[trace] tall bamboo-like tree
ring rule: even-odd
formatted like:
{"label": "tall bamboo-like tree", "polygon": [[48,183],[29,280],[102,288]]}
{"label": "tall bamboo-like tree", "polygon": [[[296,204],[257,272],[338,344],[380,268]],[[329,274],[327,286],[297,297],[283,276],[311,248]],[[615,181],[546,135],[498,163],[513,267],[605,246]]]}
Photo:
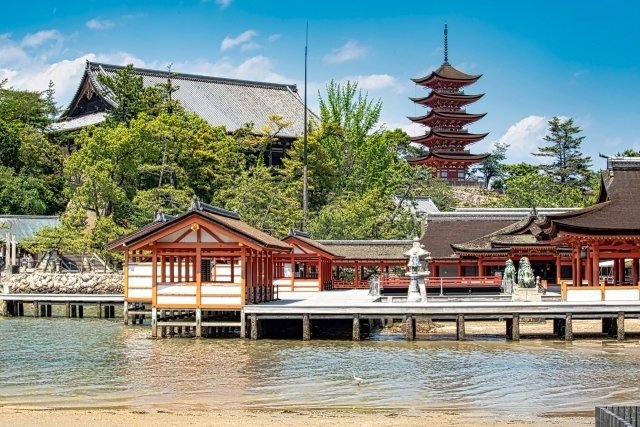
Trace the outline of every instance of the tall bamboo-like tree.
{"label": "tall bamboo-like tree", "polygon": [[582,131],[574,122],[572,118],[564,120],[554,116],[549,122],[549,132],[543,139],[549,143],[549,145],[538,148],[538,152],[532,154],[536,156],[548,158],[550,162],[540,166],[541,170],[551,175],[557,183],[577,187],[583,187],[589,184],[590,178],[593,173],[590,169],[592,160],[590,156],[585,156],[580,150],[581,144],[585,137],[579,135]]}

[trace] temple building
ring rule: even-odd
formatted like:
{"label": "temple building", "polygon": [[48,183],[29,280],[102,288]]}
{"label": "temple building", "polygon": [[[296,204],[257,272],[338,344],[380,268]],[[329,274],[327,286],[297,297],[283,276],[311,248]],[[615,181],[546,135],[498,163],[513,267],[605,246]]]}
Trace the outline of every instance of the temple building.
{"label": "temple building", "polygon": [[[269,124],[269,117],[275,115],[292,124],[282,129],[276,134],[277,142],[271,145],[265,155],[265,160],[268,165],[280,165],[285,151],[289,148],[294,140],[304,133],[304,104],[297,91],[296,84],[280,84],[232,79],[155,70],[134,68],[135,75],[142,77],[144,86],[148,87],[160,84],[166,84],[171,78],[171,85],[175,90],[172,95],[187,111],[195,113],[213,126],[225,126],[227,132],[233,132],[249,124],[253,124],[253,133],[261,136],[263,128]],[[124,67],[88,61],[81,81],[73,98],[57,122],[52,128],[52,132],[69,132],[105,122],[107,111],[117,105],[110,89],[100,82],[99,75],[113,76]],[[73,141],[69,139],[67,148],[70,152],[73,148]],[[309,111],[310,117],[316,116]]]}
{"label": "temple building", "polygon": [[444,37],[444,62],[438,69],[424,77],[411,79],[418,85],[432,90],[427,96],[410,98],[414,103],[430,108],[427,114],[408,118],[413,122],[429,128],[426,134],[410,138],[412,142],[422,145],[428,149],[427,155],[407,159],[410,164],[431,166],[438,177],[453,184],[466,184],[468,167],[482,161],[487,158],[488,154],[473,154],[467,149],[467,145],[477,142],[483,139],[488,133],[475,134],[468,131],[466,127],[482,118],[487,113],[479,114],[468,114],[465,107],[481,98],[484,94],[466,94],[462,89],[476,82],[482,76],[465,74],[449,64],[448,59],[448,38],[447,27],[445,24]]}

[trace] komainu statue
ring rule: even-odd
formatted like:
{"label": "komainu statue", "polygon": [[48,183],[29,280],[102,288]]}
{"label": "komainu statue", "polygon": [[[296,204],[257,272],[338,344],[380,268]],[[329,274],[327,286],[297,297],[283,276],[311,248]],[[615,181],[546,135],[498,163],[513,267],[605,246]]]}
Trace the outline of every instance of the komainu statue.
{"label": "komainu statue", "polygon": [[516,277],[516,270],[512,260],[508,259],[505,264],[505,269],[503,275],[502,283],[503,289],[505,293],[512,293],[514,284],[517,284]]}
{"label": "komainu statue", "polygon": [[522,257],[519,262],[518,277],[518,285],[523,288],[533,288],[535,285],[535,277],[530,263],[527,257]]}

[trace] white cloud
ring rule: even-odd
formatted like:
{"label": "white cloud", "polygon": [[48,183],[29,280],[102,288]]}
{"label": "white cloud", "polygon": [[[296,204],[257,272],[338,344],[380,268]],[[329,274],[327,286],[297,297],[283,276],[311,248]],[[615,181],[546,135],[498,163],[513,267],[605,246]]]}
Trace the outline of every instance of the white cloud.
{"label": "white cloud", "polygon": [[520,120],[511,126],[509,128],[504,135],[499,138],[498,143],[510,144],[506,154],[507,158],[507,163],[514,163],[526,162],[532,164],[540,164],[542,159],[531,154],[537,151],[548,129],[548,118],[536,115],[530,115]]}
{"label": "white cloud", "polygon": [[216,5],[217,3],[220,7],[220,9],[224,9],[228,7],[231,4],[232,0],[216,0]]}
{"label": "white cloud", "polygon": [[388,89],[390,88],[394,90],[394,92],[399,93],[403,91],[404,87],[400,84],[396,78],[388,74],[372,74],[370,75],[363,75],[351,76],[341,79],[341,82],[351,81],[358,83],[358,88],[364,91]]}
{"label": "white cloud", "polygon": [[323,61],[327,63],[340,63],[361,58],[365,56],[367,51],[365,47],[360,46],[357,41],[350,40],[346,42],[343,46],[332,50],[331,53],[327,54],[323,57]]}
{"label": "white cloud", "polygon": [[98,18],[93,18],[85,23],[86,27],[92,30],[105,30],[110,28],[114,26],[114,22],[107,20],[101,20]]}
{"label": "white cloud", "polygon": [[23,39],[21,45],[25,47],[37,47],[50,40],[57,41],[63,41],[63,37],[61,33],[57,30],[45,30],[32,34],[27,34]]}
{"label": "white cloud", "polygon": [[220,50],[223,51],[230,49],[239,45],[246,45],[252,43],[252,38],[256,36],[257,32],[253,30],[247,30],[242,33],[236,37],[228,37],[230,36],[225,37],[221,43]]}
{"label": "white cloud", "polygon": [[281,38],[281,34],[273,34],[269,36],[267,40],[268,40],[269,43],[272,43],[280,39]]}

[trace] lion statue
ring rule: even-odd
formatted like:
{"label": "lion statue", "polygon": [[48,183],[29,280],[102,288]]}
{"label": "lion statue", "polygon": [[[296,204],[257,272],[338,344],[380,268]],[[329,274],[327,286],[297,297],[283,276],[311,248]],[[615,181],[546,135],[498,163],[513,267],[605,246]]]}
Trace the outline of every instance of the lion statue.
{"label": "lion statue", "polygon": [[512,293],[513,287],[516,283],[516,270],[513,261],[510,259],[508,259],[505,264],[505,269],[503,274],[502,285],[505,293]]}
{"label": "lion statue", "polygon": [[533,288],[535,285],[535,278],[529,259],[526,257],[522,257],[519,262],[518,277],[518,285],[523,288]]}

